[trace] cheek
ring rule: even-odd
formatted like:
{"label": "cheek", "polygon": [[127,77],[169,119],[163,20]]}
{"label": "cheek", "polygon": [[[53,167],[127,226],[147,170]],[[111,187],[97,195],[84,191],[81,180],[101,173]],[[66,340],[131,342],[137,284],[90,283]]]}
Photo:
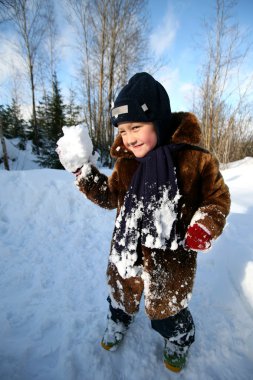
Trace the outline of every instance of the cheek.
{"label": "cheek", "polygon": [[150,146],[155,147],[157,143],[157,137],[155,133],[151,133],[151,135],[150,133],[148,137],[147,135],[147,142]]}

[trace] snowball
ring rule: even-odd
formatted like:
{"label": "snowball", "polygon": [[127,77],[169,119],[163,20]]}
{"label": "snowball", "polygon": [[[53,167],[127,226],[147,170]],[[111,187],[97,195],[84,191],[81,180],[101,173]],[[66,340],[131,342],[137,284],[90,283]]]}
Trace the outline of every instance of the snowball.
{"label": "snowball", "polygon": [[59,155],[59,158],[63,166],[70,172],[75,172],[79,168],[89,161],[92,155],[93,147],[92,142],[89,136],[88,129],[82,125],[78,125],[71,127],[64,127],[62,128],[64,136],[58,140],[56,150]]}

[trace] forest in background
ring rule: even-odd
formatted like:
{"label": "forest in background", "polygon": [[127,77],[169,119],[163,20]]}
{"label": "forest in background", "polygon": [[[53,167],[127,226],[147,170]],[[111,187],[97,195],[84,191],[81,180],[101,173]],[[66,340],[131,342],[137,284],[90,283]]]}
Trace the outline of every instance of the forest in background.
{"label": "forest in background", "polygon": [[[63,125],[72,126],[82,123],[88,127],[94,148],[98,152],[101,164],[111,167],[112,163],[109,153],[114,137],[114,129],[110,121],[110,110],[118,91],[135,72],[147,70],[154,75],[161,63],[155,62],[146,49],[149,27],[146,0],[63,0],[66,22],[72,25],[76,33],[75,46],[79,53],[78,70],[78,82],[75,88],[69,88],[69,100],[63,98],[61,84],[58,79],[58,68],[59,54],[57,50],[56,37],[61,25],[57,24],[55,5],[53,0],[0,0],[0,27],[2,34],[11,27],[17,34],[16,49],[26,69],[31,107],[31,113],[28,119],[22,114],[21,99],[15,86],[11,89],[12,103],[0,105],[0,135],[3,154],[0,158],[8,170],[8,153],[4,139],[18,138],[18,149],[25,149],[28,140],[32,141],[34,154],[42,167],[61,168],[55,149],[56,143],[61,135]],[[252,91],[252,77],[242,81],[241,76],[242,65],[248,57],[251,47],[249,34],[244,33],[231,15],[236,2],[229,0],[214,0],[214,15],[203,28],[206,38],[205,47],[201,46],[203,57],[199,70],[199,79],[192,97],[192,109],[182,111],[193,111],[201,122],[203,137],[202,145],[216,155],[221,162],[225,163],[241,159],[247,156],[253,156]]]}

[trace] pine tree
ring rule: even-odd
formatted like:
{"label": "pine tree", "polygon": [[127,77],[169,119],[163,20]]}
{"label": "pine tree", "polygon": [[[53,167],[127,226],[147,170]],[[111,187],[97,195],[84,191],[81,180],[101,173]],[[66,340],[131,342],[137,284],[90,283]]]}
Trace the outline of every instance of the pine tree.
{"label": "pine tree", "polygon": [[9,138],[9,134],[8,127],[9,124],[8,119],[8,115],[6,109],[7,108],[3,105],[0,105],[0,114],[2,129],[4,137],[5,137]]}
{"label": "pine tree", "polygon": [[27,124],[22,117],[21,113],[20,106],[13,97],[11,105],[4,106],[0,104],[0,112],[2,123],[3,133],[4,137],[11,139],[16,138],[20,139],[17,145],[20,150],[25,150],[27,138],[26,134]]}
{"label": "pine tree", "polygon": [[51,168],[63,168],[60,162],[57,154],[55,150],[56,148],[56,143],[62,134],[62,128],[65,124],[65,105],[64,105],[56,74],[55,73],[53,77],[52,88],[52,95],[45,95],[37,108],[38,123],[39,127],[41,140],[41,144],[40,155],[37,160],[41,166]]}
{"label": "pine tree", "polygon": [[65,110],[65,125],[70,127],[71,126],[75,126],[81,123],[81,114],[80,116],[81,110],[81,106],[75,104],[76,94],[74,90],[70,89],[69,103],[66,105]]}

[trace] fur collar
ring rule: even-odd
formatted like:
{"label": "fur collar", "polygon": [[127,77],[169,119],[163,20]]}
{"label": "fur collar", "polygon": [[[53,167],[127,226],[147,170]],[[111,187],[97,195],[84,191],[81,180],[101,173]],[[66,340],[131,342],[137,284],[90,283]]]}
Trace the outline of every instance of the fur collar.
{"label": "fur collar", "polygon": [[[172,136],[170,143],[178,144],[182,143],[194,145],[199,145],[201,138],[201,130],[200,125],[195,115],[191,113],[181,112],[176,113],[172,113],[171,123],[170,128],[175,131]],[[118,134],[115,139],[110,151],[111,156],[114,158],[124,157],[125,158],[134,158],[133,153],[127,150],[123,144],[122,137]]]}

